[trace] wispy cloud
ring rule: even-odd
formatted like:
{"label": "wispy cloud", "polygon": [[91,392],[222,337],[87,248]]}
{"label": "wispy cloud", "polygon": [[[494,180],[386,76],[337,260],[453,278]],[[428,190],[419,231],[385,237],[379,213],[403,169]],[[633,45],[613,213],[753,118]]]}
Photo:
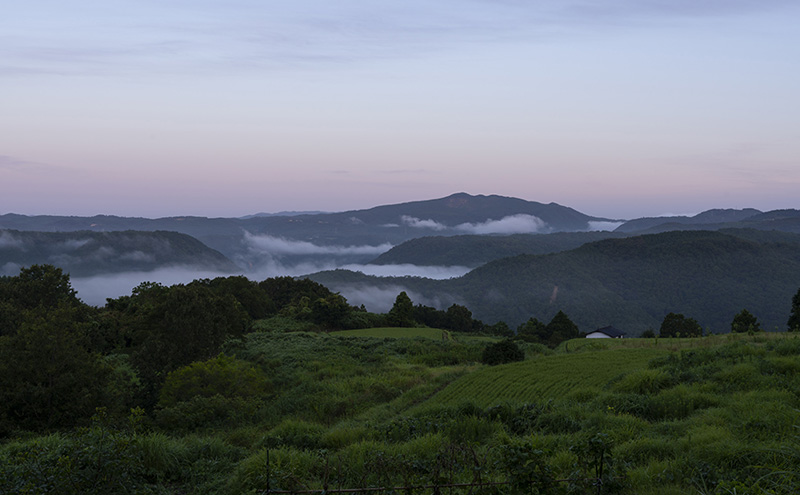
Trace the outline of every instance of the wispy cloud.
{"label": "wispy cloud", "polygon": [[440,231],[447,230],[449,227],[448,226],[430,219],[420,219],[412,216],[402,215],[401,218],[402,223],[410,227],[415,228],[430,229],[436,231]]}
{"label": "wispy cloud", "polygon": [[461,277],[471,270],[470,268],[462,266],[424,266],[409,264],[395,264],[383,265],[361,264],[347,264],[338,268],[364,273],[366,275],[381,277],[404,277],[406,276],[427,278],[436,280],[440,280]]}
{"label": "wispy cloud", "polygon": [[255,70],[333,65],[374,58],[405,57],[468,43],[483,43],[521,38],[539,40],[563,35],[574,28],[589,29],[672,22],[676,19],[737,15],[794,7],[796,2],[785,0],[683,0],[667,1],[607,0],[599,3],[585,0],[547,0],[533,3],[516,0],[461,0],[385,2],[298,0],[281,4],[247,0],[231,2],[184,2],[145,0],[108,6],[87,0],[48,3],[46,17],[39,2],[19,2],[5,12],[14,22],[0,45],[0,53],[6,61],[0,74],[56,73],[60,74],[126,72],[145,66],[154,71],[180,71],[236,66],[242,70]]}
{"label": "wispy cloud", "polygon": [[589,231],[613,231],[620,226],[626,222],[599,221],[589,221]]}
{"label": "wispy cloud", "polygon": [[428,229],[436,231],[440,231],[451,230],[473,234],[505,234],[528,233],[538,233],[548,231],[548,226],[544,221],[535,216],[526,214],[518,214],[504,217],[498,220],[491,219],[484,222],[474,223],[463,223],[451,227],[431,219],[421,219],[409,216],[402,216],[401,220],[404,225],[415,228]]}
{"label": "wispy cloud", "polygon": [[334,289],[347,299],[348,303],[352,305],[359,306],[363,304],[369,311],[383,313],[387,312],[392,308],[397,296],[401,292],[406,292],[414,304],[420,304],[440,309],[446,308],[454,302],[454,299],[444,295],[434,298],[427,297],[412,290],[407,289],[401,285],[378,286],[363,284],[334,287]]}
{"label": "wispy cloud", "polygon": [[17,238],[10,233],[5,231],[0,231],[0,248],[5,249],[13,249],[24,250],[24,245],[23,241]]}
{"label": "wispy cloud", "polygon": [[246,243],[251,250],[262,253],[272,255],[328,255],[337,256],[360,255],[378,255],[390,250],[394,246],[389,243],[378,245],[352,245],[348,246],[330,245],[319,245],[309,242],[292,240],[266,235],[256,235],[246,232],[244,238]]}
{"label": "wispy cloud", "polygon": [[71,277],[71,283],[78,293],[78,297],[86,303],[95,306],[103,306],[108,298],[114,298],[126,295],[130,295],[133,288],[145,281],[158,282],[164,285],[172,285],[180,283],[187,283],[193,280],[229,275],[211,271],[202,271],[189,267],[169,267],[147,272],[127,272],[87,277]]}
{"label": "wispy cloud", "polygon": [[529,233],[538,233],[548,230],[547,224],[542,220],[536,216],[524,214],[518,214],[505,217],[499,220],[491,220],[481,223],[465,223],[455,226],[457,230],[463,231],[474,234],[506,234]]}

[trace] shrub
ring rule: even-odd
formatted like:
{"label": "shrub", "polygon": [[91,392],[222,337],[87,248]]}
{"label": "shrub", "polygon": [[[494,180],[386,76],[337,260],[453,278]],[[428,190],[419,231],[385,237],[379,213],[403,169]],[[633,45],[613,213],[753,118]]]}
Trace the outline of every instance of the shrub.
{"label": "shrub", "polygon": [[196,396],[189,400],[178,403],[174,406],[156,410],[156,423],[162,428],[179,431],[191,431],[197,429],[218,426],[222,426],[232,423],[248,424],[259,421],[266,412],[264,402],[257,398],[244,399],[240,397],[228,398],[218,395],[210,397]]}
{"label": "shrub", "polygon": [[189,400],[195,397],[212,397],[216,395],[228,398],[239,397],[247,398],[263,396],[271,391],[272,386],[267,376],[259,369],[247,362],[223,355],[203,362],[196,362],[169,373],[161,390],[159,403],[160,407],[171,407],[180,402]]}
{"label": "shrub", "polygon": [[672,380],[668,373],[660,369],[642,369],[633,372],[623,377],[620,381],[615,384],[614,389],[620,392],[626,392],[640,394],[644,395],[657,393],[661,389],[667,388],[672,384]]}
{"label": "shrub", "polygon": [[321,448],[323,434],[325,433],[325,427],[319,424],[293,419],[286,419],[281,423],[270,431],[263,441],[261,447],[274,448],[286,446],[307,450]]}
{"label": "shrub", "polygon": [[484,350],[482,356],[482,363],[490,365],[495,365],[524,360],[524,353],[512,340],[503,340],[503,341],[488,345]]}

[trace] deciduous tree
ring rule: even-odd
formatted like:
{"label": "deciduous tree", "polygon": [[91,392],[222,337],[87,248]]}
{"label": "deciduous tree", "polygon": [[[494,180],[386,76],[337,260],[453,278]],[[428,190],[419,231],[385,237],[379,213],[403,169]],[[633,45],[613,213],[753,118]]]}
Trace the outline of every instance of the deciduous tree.
{"label": "deciduous tree", "polygon": [[702,336],[702,328],[695,319],[686,317],[682,314],[678,314],[671,312],[667,314],[662,322],[659,333],[660,337],[698,337]]}
{"label": "deciduous tree", "polygon": [[788,331],[800,331],[800,289],[798,289],[797,293],[793,296],[792,301],[792,306],[790,316],[787,322]]}
{"label": "deciduous tree", "polygon": [[736,315],[732,321],[731,326],[731,332],[736,333],[742,333],[757,332],[762,330],[760,324],[755,316],[745,309],[744,309]]}

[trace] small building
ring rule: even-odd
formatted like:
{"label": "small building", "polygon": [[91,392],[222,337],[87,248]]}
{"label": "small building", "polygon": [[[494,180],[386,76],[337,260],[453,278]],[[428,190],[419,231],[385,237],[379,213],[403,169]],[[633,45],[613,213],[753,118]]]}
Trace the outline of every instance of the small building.
{"label": "small building", "polygon": [[606,326],[608,327],[601,328],[587,334],[585,338],[623,338],[626,333],[611,326]]}

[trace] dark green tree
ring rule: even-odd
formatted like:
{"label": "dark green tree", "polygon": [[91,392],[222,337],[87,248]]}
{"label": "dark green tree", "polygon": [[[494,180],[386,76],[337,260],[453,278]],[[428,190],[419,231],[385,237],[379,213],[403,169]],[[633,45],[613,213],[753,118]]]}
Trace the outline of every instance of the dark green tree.
{"label": "dark green tree", "polygon": [[701,337],[703,332],[702,328],[695,319],[686,317],[682,314],[678,314],[671,312],[665,316],[660,327],[659,334],[660,337]]}
{"label": "dark green tree", "polygon": [[797,292],[792,299],[792,304],[790,316],[787,322],[788,331],[800,331],[800,288]]}
{"label": "dark green tree", "polygon": [[405,291],[403,291],[397,296],[393,306],[387,315],[387,321],[389,325],[397,327],[412,327],[416,324],[413,319],[414,307],[412,301]]}
{"label": "dark green tree", "polygon": [[318,298],[312,302],[310,306],[311,312],[310,317],[313,322],[328,329],[338,329],[343,328],[343,322],[352,310],[344,297],[338,294],[332,294],[324,298]]}
{"label": "dark green tree", "polygon": [[62,304],[46,312],[40,308],[26,312],[18,329],[12,334],[0,337],[0,418],[16,427],[34,430],[73,426],[91,417],[95,409],[103,404],[104,389],[110,370],[101,363],[98,357],[87,350],[84,325],[77,314],[79,309]]}
{"label": "dark green tree", "polygon": [[532,316],[528,321],[517,328],[517,335],[520,339],[532,342],[546,343],[549,337],[547,330],[547,325]]}
{"label": "dark green tree", "polygon": [[40,306],[46,308],[56,308],[60,303],[78,307],[82,304],[77,297],[77,293],[71,286],[68,274],[64,274],[62,270],[51,265],[33,265],[27,268],[22,268],[18,276],[11,279],[10,295],[15,306],[25,309],[32,309]]}
{"label": "dark green tree", "polygon": [[190,285],[204,285],[208,287],[216,294],[221,296],[228,295],[232,295],[242,306],[251,318],[256,319],[262,319],[276,312],[276,307],[262,286],[255,282],[250,280],[243,276],[231,276],[229,277],[219,277],[212,279],[195,280]]}
{"label": "dark green tree", "polygon": [[547,325],[545,331],[547,335],[547,340],[546,344],[554,348],[563,341],[579,337],[580,333],[579,329],[569,318],[563,311],[559,311]]}
{"label": "dark green tree", "polygon": [[491,334],[503,337],[510,338],[514,336],[513,330],[509,327],[507,323],[501,320],[490,326],[489,325],[488,330]]}
{"label": "dark green tree", "polygon": [[327,297],[333,294],[328,288],[314,281],[307,278],[303,279],[297,279],[287,276],[266,279],[258,284],[268,297],[275,305],[275,311],[282,311],[287,307],[298,303],[301,299],[305,298],[309,301]]}
{"label": "dark green tree", "polygon": [[482,363],[490,365],[495,365],[524,360],[524,353],[515,342],[509,339],[490,344],[485,347],[482,356]]}
{"label": "dark green tree", "polygon": [[419,324],[433,328],[446,328],[447,322],[447,315],[445,311],[439,310],[431,307],[418,304],[414,307],[413,318]]}
{"label": "dark green tree", "polygon": [[471,332],[473,329],[473,320],[471,311],[463,305],[453,304],[446,310],[446,328],[458,332]]}
{"label": "dark green tree", "polygon": [[71,286],[68,274],[64,274],[61,269],[50,265],[33,265],[27,268],[22,268],[17,276],[0,278],[0,335],[7,335],[16,332],[23,320],[23,315],[34,309],[45,312],[65,305],[79,310],[72,315],[84,321],[88,319],[93,311],[78,299],[76,292]]}
{"label": "dark green tree", "polygon": [[156,393],[167,373],[179,367],[187,365],[194,361],[210,359],[219,353],[222,345],[228,338],[242,336],[248,324],[248,316],[239,303],[231,296],[218,296],[207,287],[178,285],[168,288],[157,285],[142,287],[132,296],[133,303],[129,304],[125,318],[133,330],[133,349],[130,360],[145,383],[145,405],[152,405]]}
{"label": "dark green tree", "polygon": [[745,333],[762,331],[760,324],[755,316],[745,309],[744,309],[736,315],[732,321],[731,326],[731,332],[736,333]]}

